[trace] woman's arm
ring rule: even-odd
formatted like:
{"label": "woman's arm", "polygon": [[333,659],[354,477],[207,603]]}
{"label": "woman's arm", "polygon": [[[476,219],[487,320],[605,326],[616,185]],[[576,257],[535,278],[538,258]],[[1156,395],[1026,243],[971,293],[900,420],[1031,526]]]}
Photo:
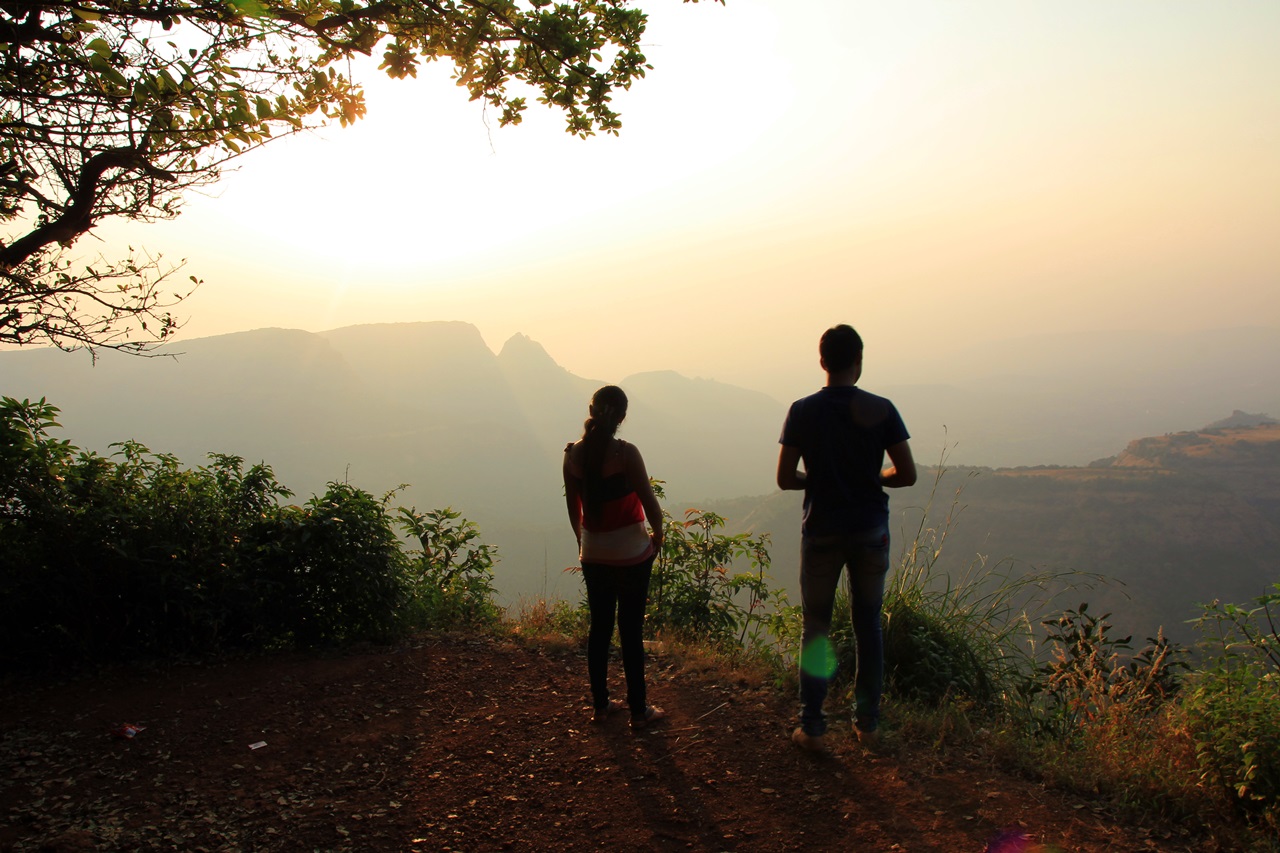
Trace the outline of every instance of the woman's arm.
{"label": "woman's arm", "polygon": [[581,530],[582,480],[571,471],[570,456],[573,445],[569,444],[565,449],[562,467],[562,472],[568,517],[577,541],[581,544]]}
{"label": "woman's arm", "polygon": [[628,486],[635,491],[643,507],[651,532],[651,538],[655,547],[661,549],[664,533],[661,508],[653,491],[645,464],[638,448],[628,443],[625,469]]}

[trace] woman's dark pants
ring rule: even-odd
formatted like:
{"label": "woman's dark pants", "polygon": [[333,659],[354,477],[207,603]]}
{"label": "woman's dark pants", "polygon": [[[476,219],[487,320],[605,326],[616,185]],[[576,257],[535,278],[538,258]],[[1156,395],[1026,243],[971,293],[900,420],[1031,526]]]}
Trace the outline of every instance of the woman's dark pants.
{"label": "woman's dark pants", "polygon": [[650,557],[641,563],[630,566],[617,566],[583,563],[582,570],[587,589],[590,623],[587,652],[588,671],[594,709],[601,710],[608,708],[609,694],[606,682],[608,659],[616,617],[627,690],[627,703],[633,718],[643,717],[647,704],[644,669],[643,626],[649,584],[654,558]]}

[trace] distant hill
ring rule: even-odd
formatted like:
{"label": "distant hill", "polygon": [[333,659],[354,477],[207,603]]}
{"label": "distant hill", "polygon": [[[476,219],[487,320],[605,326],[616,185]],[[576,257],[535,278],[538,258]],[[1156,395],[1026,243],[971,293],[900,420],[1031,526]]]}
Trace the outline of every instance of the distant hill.
{"label": "distant hill", "polygon": [[[1061,603],[1067,607],[1090,601],[1092,613],[1112,612],[1117,630],[1141,640],[1163,626],[1169,637],[1190,642],[1196,635],[1184,622],[1200,614],[1196,604],[1218,599],[1243,604],[1269,590],[1280,574],[1280,425],[1266,423],[1253,427],[1197,430],[1135,440],[1117,455],[1086,467],[952,468],[924,470],[916,487],[891,492],[896,555],[920,527],[943,529],[949,514],[955,520],[947,532],[939,567],[957,577],[982,560],[989,567],[1004,562],[1021,571],[1031,567],[1072,569],[1103,574],[1120,583],[1069,595]],[[764,497],[712,504],[711,508],[729,517],[733,529],[772,532],[774,577],[794,590],[798,570],[800,495],[776,493]]]}
{"label": "distant hill", "polygon": [[[473,325],[457,322],[358,325],[316,334],[293,330],[267,329],[186,341],[171,356],[141,359],[104,351],[92,367],[86,354],[43,350],[0,352],[0,394],[47,398],[62,409],[66,437],[81,446],[105,453],[110,443],[132,438],[197,465],[210,450],[271,462],[288,484],[310,492],[344,476],[373,491],[409,482],[424,499],[485,506],[490,515],[537,515],[559,495],[559,455],[565,443],[580,436],[590,394],[604,382],[574,376],[557,365],[540,345],[518,334],[495,356]],[[655,476],[668,480],[670,491],[683,494],[734,494],[757,490],[764,478],[782,415],[781,404],[765,395],[667,372],[640,374],[621,381],[634,401],[623,434],[642,446]],[[743,465],[753,454],[764,468]]]}
{"label": "distant hill", "polygon": [[[195,467],[212,451],[270,463],[282,482],[304,498],[323,489],[328,480],[347,480],[377,495],[409,483],[397,501],[423,508],[451,505],[481,524],[485,536],[512,557],[500,566],[500,584],[518,594],[544,587],[529,577],[558,571],[576,561],[563,504],[560,463],[564,443],[580,437],[591,393],[605,382],[574,376],[555,363],[541,345],[520,334],[512,337],[495,356],[474,326],[459,321],[351,326],[317,334],[294,330],[266,329],[187,341],[156,358],[136,358],[105,351],[94,366],[86,354],[45,349],[0,352],[0,395],[48,399],[62,409],[63,436],[79,447],[108,454],[110,443],[133,439]],[[769,396],[713,381],[656,371],[622,379],[633,405],[620,434],[642,448],[651,474],[667,482],[667,493],[679,502],[703,496],[755,493],[771,481],[774,447],[784,408]]]}
{"label": "distant hill", "polygon": [[1208,425],[1207,430],[1249,427],[1279,424],[1280,422],[1264,414],[1250,414],[1237,409],[1228,417]]}

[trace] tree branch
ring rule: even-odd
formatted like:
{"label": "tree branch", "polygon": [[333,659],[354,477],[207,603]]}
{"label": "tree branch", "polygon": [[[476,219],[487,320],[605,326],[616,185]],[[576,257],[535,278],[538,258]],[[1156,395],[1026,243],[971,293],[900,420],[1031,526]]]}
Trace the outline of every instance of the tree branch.
{"label": "tree branch", "polygon": [[97,189],[104,173],[115,168],[140,171],[152,177],[172,182],[176,180],[173,174],[153,166],[137,148],[124,147],[102,151],[87,160],[81,170],[79,183],[62,215],[35,229],[13,243],[0,249],[0,269],[10,269],[47,245],[56,242],[67,245],[93,226],[93,207],[98,198]]}

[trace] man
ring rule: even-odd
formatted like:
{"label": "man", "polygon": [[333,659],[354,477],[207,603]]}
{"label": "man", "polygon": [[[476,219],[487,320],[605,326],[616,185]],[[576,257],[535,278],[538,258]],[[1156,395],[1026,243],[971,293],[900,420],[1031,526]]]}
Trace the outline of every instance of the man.
{"label": "man", "polygon": [[[792,738],[797,745],[812,751],[823,751],[827,723],[822,708],[836,661],[828,636],[841,569],[848,568],[852,615],[857,651],[854,721],[858,740],[869,748],[877,742],[883,675],[882,601],[889,562],[888,498],[883,489],[911,486],[918,476],[903,422],[892,402],[855,387],[862,373],[863,342],[857,332],[846,324],[827,329],[819,341],[820,364],[828,376],[825,388],[792,404],[783,427],[776,482],[782,490],[804,490],[800,576],[803,617],[800,684],[801,716]],[[891,464],[882,470],[886,452]]]}

